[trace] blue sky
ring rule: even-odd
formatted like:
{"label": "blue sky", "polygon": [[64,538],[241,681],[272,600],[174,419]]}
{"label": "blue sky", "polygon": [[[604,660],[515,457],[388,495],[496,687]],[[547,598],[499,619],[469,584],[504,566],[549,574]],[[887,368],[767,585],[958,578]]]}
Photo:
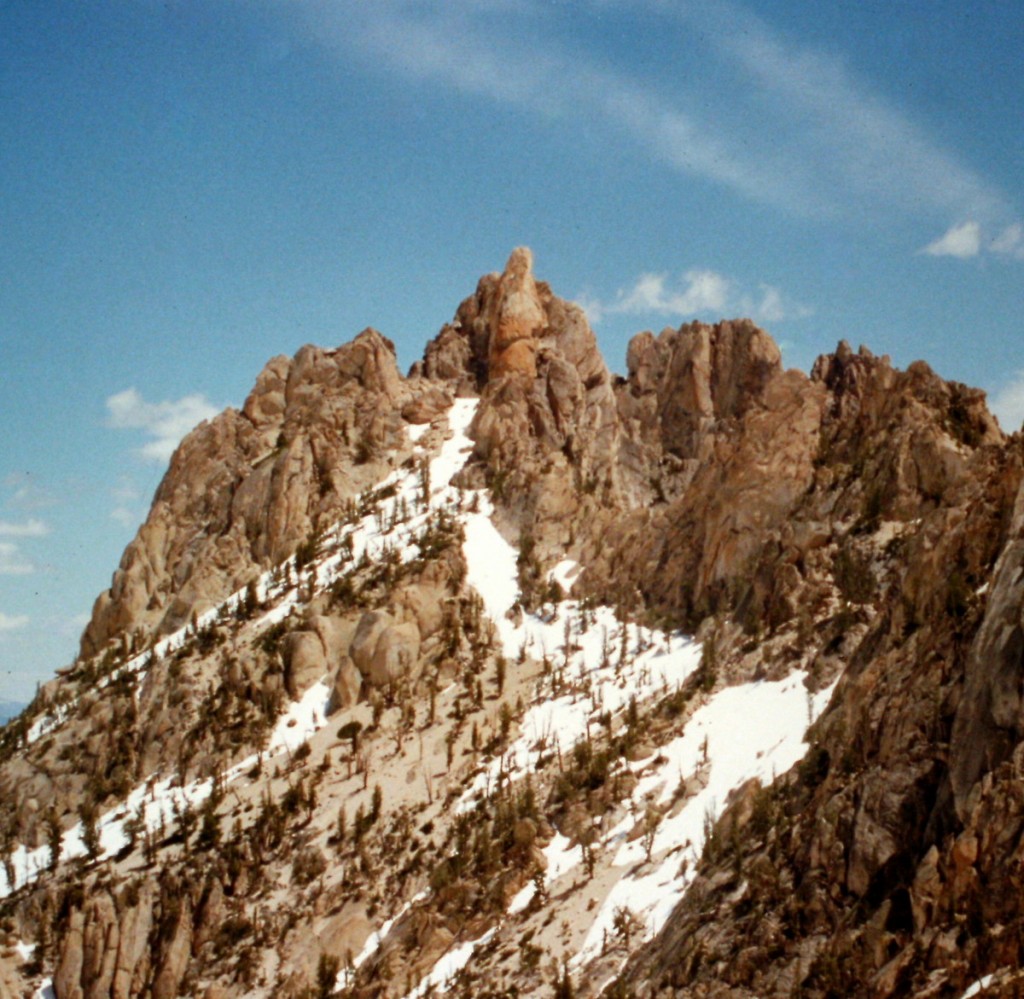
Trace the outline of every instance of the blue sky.
{"label": "blue sky", "polygon": [[394,340],[407,367],[485,271],[500,269],[513,245],[531,245],[538,275],[588,308],[610,366],[621,371],[630,335],[698,318],[751,314],[781,342],[787,363],[805,369],[842,337],[906,364],[922,356],[943,375],[988,389],[1004,426],[1019,427],[1024,415],[1024,229],[1020,62],[1024,33],[1018,5],[1009,2],[773,3],[530,0],[198,2],[0,2],[0,345],[6,441],[0,455],[0,699],[28,699],[37,683],[72,658],[85,615],[142,519],[173,444],[192,423],[227,405],[239,405],[266,359],[309,342],[335,346],[372,324]]}

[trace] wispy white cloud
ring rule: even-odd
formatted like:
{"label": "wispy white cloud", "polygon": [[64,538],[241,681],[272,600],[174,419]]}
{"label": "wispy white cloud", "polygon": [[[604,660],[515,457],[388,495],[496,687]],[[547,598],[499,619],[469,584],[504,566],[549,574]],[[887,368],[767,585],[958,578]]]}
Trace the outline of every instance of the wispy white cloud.
{"label": "wispy white cloud", "polygon": [[24,557],[20,551],[18,545],[12,542],[0,542],[0,575],[27,575],[35,572],[35,566]]}
{"label": "wispy white cloud", "polygon": [[1008,432],[1013,432],[1021,429],[1024,424],[1024,370],[1018,370],[1013,375],[1010,380],[989,397],[989,408],[997,417],[1002,428]]}
{"label": "wispy white cloud", "polygon": [[166,463],[183,437],[199,423],[216,415],[218,411],[204,396],[197,394],[186,396],[176,401],[147,402],[134,387],[108,397],[105,404],[108,412],[107,427],[140,430],[153,439],[139,449],[139,454],[149,462]]}
{"label": "wispy white cloud", "polygon": [[[773,175],[762,168],[767,157],[738,156],[715,127],[692,113],[701,102],[669,98],[598,61],[587,57],[574,36],[559,43],[556,31],[536,31],[538,24],[550,29],[543,4],[474,2],[427,6],[408,0],[381,0],[361,7],[357,15],[335,5],[311,2],[292,8],[305,12],[306,23],[316,40],[330,49],[349,51],[354,47],[370,58],[375,68],[384,67],[458,91],[543,115],[550,120],[574,119],[584,114],[590,124],[609,127],[618,134],[627,134],[672,167],[729,185],[754,199],[797,204],[794,192],[785,190],[784,174]],[[516,15],[494,23],[495,14],[506,15],[511,7]]]}
{"label": "wispy white cloud", "polygon": [[111,490],[111,496],[116,500],[123,503],[128,503],[140,499],[140,494],[138,489],[134,483],[129,478],[122,476],[117,486]]}
{"label": "wispy white cloud", "polygon": [[29,617],[25,615],[9,615],[0,611],[0,632],[16,630],[24,627],[28,625],[30,621]]}
{"label": "wispy white cloud", "polygon": [[940,237],[923,248],[920,252],[934,256],[949,256],[961,259],[965,259],[977,256],[981,248],[981,225],[972,219],[952,226]]}
{"label": "wispy white cloud", "polygon": [[728,295],[729,282],[718,273],[708,270],[692,270],[684,273],[681,285],[675,288],[666,288],[667,276],[663,274],[643,274],[630,290],[620,293],[615,303],[607,311],[633,314],[640,313],[655,313],[671,315],[687,315],[710,311],[720,311],[725,307]]}
{"label": "wispy white cloud", "polygon": [[919,252],[927,255],[952,257],[960,259],[968,259],[976,257],[985,252],[1024,259],[1024,227],[1019,223],[1013,223],[1001,229],[995,237],[988,237],[979,221],[972,219],[953,225],[942,235],[924,247]]}
{"label": "wispy white cloud", "polygon": [[49,526],[43,521],[36,518],[32,518],[22,523],[16,523],[8,521],[0,521],[0,536],[8,537],[35,538],[47,536],[50,532]]}
{"label": "wispy white cloud", "polygon": [[55,505],[57,501],[55,497],[37,483],[31,474],[26,472],[17,472],[6,475],[3,481],[3,485],[11,490],[6,502],[10,507],[26,511],[34,511]]}
{"label": "wispy white cloud", "polygon": [[130,529],[138,526],[140,519],[137,513],[127,507],[119,506],[111,510],[110,517],[125,528]]}
{"label": "wispy white cloud", "polygon": [[601,323],[605,314],[605,307],[601,300],[587,292],[583,292],[575,296],[575,303],[583,309],[591,325],[595,326]]}
{"label": "wispy white cloud", "polygon": [[[369,65],[558,120],[586,119],[588,125],[626,136],[675,169],[716,182],[757,202],[816,217],[872,218],[887,225],[895,217],[930,223],[951,217],[976,218],[995,229],[1012,217],[1005,194],[958,158],[836,56],[794,40],[739,4],[721,0],[682,4],[645,0],[597,0],[574,6],[572,19],[561,16],[557,5],[523,0],[456,0],[443,6],[408,0],[382,0],[356,8],[313,0],[287,8],[300,13],[316,42],[346,55],[361,54]],[[579,23],[605,16],[611,7],[643,21],[647,31],[677,32],[686,45],[687,58],[659,73],[643,74],[587,51],[580,41]],[[699,83],[688,69],[696,61],[702,65]]]}
{"label": "wispy white cloud", "polygon": [[806,170],[822,173],[818,189],[832,201],[848,199],[857,211],[866,205],[906,213],[934,213],[998,217],[1008,211],[1008,200],[1000,190],[945,149],[874,86],[851,69],[843,59],[791,39],[740,5],[723,0],[679,6],[680,16],[704,29],[709,42],[743,73],[767,114],[758,129],[765,134],[774,133],[783,150],[782,160],[806,180]]}
{"label": "wispy white cloud", "polygon": [[1020,259],[1024,259],[1024,226],[1019,223],[1012,223],[1001,231],[990,244],[990,248],[994,253],[1011,255]]}
{"label": "wispy white cloud", "polygon": [[736,281],[713,270],[695,269],[684,272],[676,282],[664,273],[647,273],[640,276],[631,287],[619,290],[613,301],[607,303],[585,296],[576,298],[594,325],[599,323],[608,314],[655,315],[679,319],[710,314],[716,317],[743,315],[764,323],[803,318],[812,314],[810,307],[788,300],[775,286],[759,284],[756,290],[744,290]]}
{"label": "wispy white cloud", "polygon": [[129,477],[122,476],[117,486],[110,490],[110,494],[115,503],[110,513],[110,518],[128,529],[134,529],[143,521],[145,512],[139,502],[141,498],[139,491]]}

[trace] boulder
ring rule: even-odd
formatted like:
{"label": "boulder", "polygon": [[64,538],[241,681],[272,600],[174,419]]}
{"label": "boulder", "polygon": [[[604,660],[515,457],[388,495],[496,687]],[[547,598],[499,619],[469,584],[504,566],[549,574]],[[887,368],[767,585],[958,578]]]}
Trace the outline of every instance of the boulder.
{"label": "boulder", "polygon": [[345,655],[340,658],[332,679],[331,692],[327,710],[329,714],[351,706],[358,701],[362,683],[362,676],[349,656]]}
{"label": "boulder", "polygon": [[187,970],[192,948],[192,907],[187,894],[182,897],[179,910],[158,964],[151,991],[152,999],[176,999],[183,979]]}
{"label": "boulder", "polygon": [[385,628],[379,635],[370,664],[368,678],[370,682],[377,686],[386,686],[404,677],[414,679],[418,674],[418,658],[420,646],[420,636],[416,625],[410,621]]}
{"label": "boulder", "polygon": [[358,955],[375,926],[367,917],[365,909],[360,903],[350,903],[344,905],[338,913],[330,917],[325,923],[319,933],[319,941],[322,952],[341,956],[343,965],[346,955]]}
{"label": "boulder", "polygon": [[415,620],[421,640],[425,640],[438,632],[444,622],[444,602],[446,594],[442,586],[424,582],[406,587],[397,595],[396,602],[410,620]]}
{"label": "boulder", "polygon": [[536,340],[546,324],[545,314],[532,273],[532,255],[526,247],[519,247],[512,252],[499,283],[498,294],[492,305],[493,313],[489,318],[492,329],[489,348],[489,371],[491,379],[511,374],[530,381],[536,376]]}
{"label": "boulder", "polygon": [[428,383],[426,388],[420,392],[408,403],[402,407],[402,417],[408,422],[414,424],[426,424],[436,419],[449,409],[453,401],[452,393],[443,386]]}
{"label": "boulder", "polygon": [[84,963],[83,938],[85,923],[85,913],[80,910],[75,910],[71,914],[61,941],[60,951],[53,977],[54,993],[61,999],[85,999],[82,987],[82,972]]}
{"label": "boulder", "polygon": [[324,650],[328,669],[333,670],[346,658],[358,623],[349,618],[326,615],[315,615],[308,620],[307,627],[318,635]]}
{"label": "boulder", "polygon": [[378,639],[385,629],[393,624],[394,620],[386,611],[366,611],[360,619],[349,647],[349,656],[363,677],[369,677]]}
{"label": "boulder", "polygon": [[281,644],[282,656],[285,668],[285,684],[290,697],[296,699],[307,689],[328,671],[328,664],[323,644],[318,634],[312,631],[294,631],[285,635]]}

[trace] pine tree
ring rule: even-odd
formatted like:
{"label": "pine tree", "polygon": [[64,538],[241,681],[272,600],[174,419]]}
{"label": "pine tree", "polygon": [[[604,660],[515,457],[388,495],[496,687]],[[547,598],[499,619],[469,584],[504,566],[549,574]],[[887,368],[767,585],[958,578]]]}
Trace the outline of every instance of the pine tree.
{"label": "pine tree", "polygon": [[50,855],[49,864],[50,870],[55,870],[59,863],[62,846],[62,837],[63,831],[55,808],[51,806],[47,812],[45,822],[47,842]]}
{"label": "pine tree", "polygon": [[81,836],[89,860],[94,860],[100,855],[100,841],[98,829],[96,822],[96,810],[95,803],[90,799],[85,799],[79,807],[78,812],[81,822],[82,831]]}
{"label": "pine tree", "polygon": [[564,963],[561,970],[561,974],[556,976],[554,992],[554,999],[575,999],[576,995],[569,972],[567,963]]}

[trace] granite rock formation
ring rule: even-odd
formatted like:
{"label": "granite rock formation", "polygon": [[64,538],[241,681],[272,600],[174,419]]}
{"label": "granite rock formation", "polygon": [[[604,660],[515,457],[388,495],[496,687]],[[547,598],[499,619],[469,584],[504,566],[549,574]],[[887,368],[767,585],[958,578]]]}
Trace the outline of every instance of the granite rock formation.
{"label": "granite rock formation", "polygon": [[[39,850],[96,814],[115,815],[140,788],[209,786],[209,804],[183,805],[155,831],[145,827],[108,857],[56,858],[3,902],[3,931],[37,939],[57,997],[405,996],[443,958],[480,944],[452,995],[764,996],[957,996],[985,975],[993,993],[1013,995],[1023,954],[1024,728],[1024,442],[1001,433],[980,392],[842,342],[807,374],[785,369],[772,337],[745,319],[641,333],[629,343],[624,378],[609,373],[583,312],[534,277],[530,251],[518,248],[501,273],[484,276],[405,377],[388,340],[371,329],[334,351],[310,347],[269,362],[244,405],[196,428],[177,449],[148,516],[94,610],[79,657],[2,736],[0,847]],[[557,925],[544,874],[563,839],[587,870],[556,901],[582,923],[618,873],[595,845],[615,822],[627,823],[621,840],[651,844],[664,813],[652,802],[622,805],[697,708],[728,685],[776,680],[805,673],[809,698],[836,685],[800,763],[768,785],[745,780],[707,833],[694,880],[656,937],[636,947],[627,911],[590,963],[557,960],[582,942],[579,927]],[[530,613],[553,619],[571,558],[580,617],[611,605],[621,621],[619,659],[684,630],[705,642],[700,669],[678,689],[588,721],[585,743],[551,750],[551,731],[536,737],[536,774],[513,789],[505,755],[535,684],[567,698],[563,665],[583,641],[568,625],[556,648],[501,650],[495,634]],[[467,579],[466,518],[493,502],[493,525],[517,548],[518,598],[497,621]],[[451,507],[431,507],[430,463],[455,433],[456,400],[477,399]],[[460,812],[467,790],[495,760],[500,767],[485,808]],[[708,782],[702,767],[676,776],[675,810]],[[321,715],[308,742],[288,734],[307,699]],[[403,548],[353,549],[357,532],[402,538]]]}

